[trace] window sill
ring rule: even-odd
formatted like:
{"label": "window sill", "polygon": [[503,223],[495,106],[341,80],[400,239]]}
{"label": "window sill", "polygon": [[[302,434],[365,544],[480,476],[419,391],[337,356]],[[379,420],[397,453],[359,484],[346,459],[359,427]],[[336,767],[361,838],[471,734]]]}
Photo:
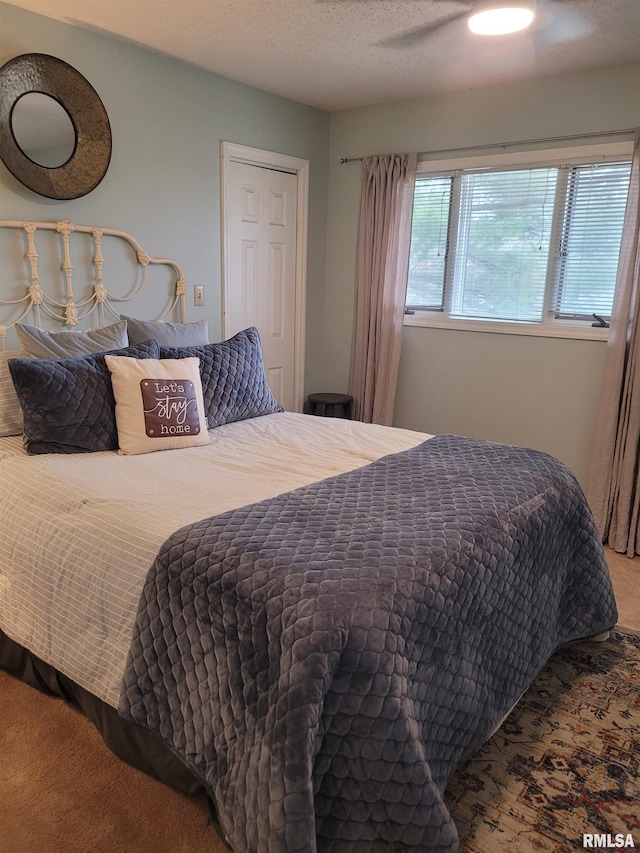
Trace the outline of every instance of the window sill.
{"label": "window sill", "polygon": [[451,319],[438,316],[431,316],[424,312],[417,312],[412,315],[404,315],[404,326],[422,327],[486,333],[558,338],[582,340],[607,341],[609,329],[605,328],[594,327],[580,323],[574,325],[567,323],[520,323],[484,320]]}

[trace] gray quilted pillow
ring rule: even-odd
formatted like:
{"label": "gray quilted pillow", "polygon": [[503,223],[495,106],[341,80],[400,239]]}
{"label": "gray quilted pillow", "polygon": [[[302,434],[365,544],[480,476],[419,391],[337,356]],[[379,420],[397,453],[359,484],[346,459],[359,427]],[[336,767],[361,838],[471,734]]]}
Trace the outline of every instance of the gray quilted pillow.
{"label": "gray quilted pillow", "polygon": [[255,327],[250,327],[225,341],[201,346],[179,347],[160,347],[160,358],[178,359],[195,356],[200,359],[200,373],[202,381],[205,410],[209,429],[224,424],[283,411],[270,390],[265,373],[259,334]]}
{"label": "gray quilted pillow", "polygon": [[[8,360],[9,368],[23,414],[25,447],[30,454],[92,452],[117,449],[118,440],[115,416],[115,406],[110,373],[102,353],[79,357],[56,359],[31,359],[19,358]],[[159,358],[159,348],[155,339],[140,344],[112,351],[108,354],[129,356],[135,358]]]}

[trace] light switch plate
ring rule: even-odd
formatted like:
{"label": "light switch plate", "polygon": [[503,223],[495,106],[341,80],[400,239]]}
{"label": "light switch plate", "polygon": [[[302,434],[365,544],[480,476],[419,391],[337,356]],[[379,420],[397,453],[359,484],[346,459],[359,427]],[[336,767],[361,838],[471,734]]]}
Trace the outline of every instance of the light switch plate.
{"label": "light switch plate", "polygon": [[195,284],[194,287],[194,306],[204,306],[205,302],[204,291],[204,285],[199,285]]}

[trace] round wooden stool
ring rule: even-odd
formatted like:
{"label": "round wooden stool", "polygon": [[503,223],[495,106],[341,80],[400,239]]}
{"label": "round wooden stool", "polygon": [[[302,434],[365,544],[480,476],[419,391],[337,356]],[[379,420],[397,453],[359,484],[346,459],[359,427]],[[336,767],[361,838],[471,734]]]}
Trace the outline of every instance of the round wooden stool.
{"label": "round wooden stool", "polygon": [[304,412],[318,416],[342,418],[347,419],[351,419],[351,405],[354,398],[350,395],[335,393],[314,393],[309,395],[304,407]]}

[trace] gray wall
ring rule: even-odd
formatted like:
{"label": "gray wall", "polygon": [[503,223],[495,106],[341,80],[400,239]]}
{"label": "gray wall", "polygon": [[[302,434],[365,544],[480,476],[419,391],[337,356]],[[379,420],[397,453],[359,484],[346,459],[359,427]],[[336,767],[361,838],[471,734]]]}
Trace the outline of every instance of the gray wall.
{"label": "gray wall", "polygon": [[[22,53],[39,52],[54,55],[78,69],[97,90],[109,115],[113,136],[113,154],[108,172],[99,186],[87,196],[73,201],[60,202],[42,198],[19,184],[0,162],[0,217],[5,219],[68,220],[80,223],[124,229],[135,236],[149,254],[175,258],[183,267],[187,282],[188,320],[208,316],[212,341],[219,338],[221,326],[220,261],[220,140],[225,140],[308,159],[310,164],[306,380],[309,391],[321,384],[322,354],[322,325],[314,320],[324,315],[324,301],[329,115],[200,70],[136,46],[70,26],[0,3],[0,64]],[[206,285],[206,308],[194,308],[191,285],[196,282]]]}
{"label": "gray wall", "polygon": [[[332,113],[331,124],[325,335],[325,386],[341,392],[347,388],[354,296],[355,254],[361,171],[358,163],[339,164],[340,158],[392,152],[425,151],[630,128],[640,125],[640,64],[634,64]],[[445,431],[529,446],[557,455],[573,469],[584,485],[587,479],[606,344],[599,342],[527,337],[411,327],[405,327],[395,418],[396,425],[433,433]]]}

